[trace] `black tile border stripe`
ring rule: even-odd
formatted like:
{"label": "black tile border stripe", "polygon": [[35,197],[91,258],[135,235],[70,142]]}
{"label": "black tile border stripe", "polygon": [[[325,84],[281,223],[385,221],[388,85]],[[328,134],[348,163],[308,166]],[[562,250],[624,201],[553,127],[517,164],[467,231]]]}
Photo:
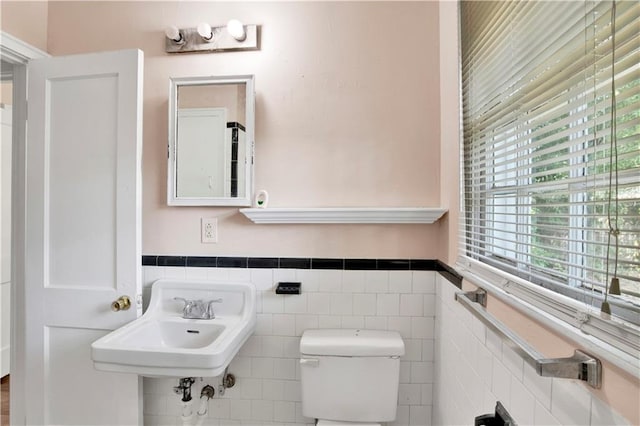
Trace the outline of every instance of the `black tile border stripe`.
{"label": "black tile border stripe", "polygon": [[279,258],[279,268],[284,269],[311,269],[311,258]]}
{"label": "black tile border stripe", "polygon": [[437,263],[439,269],[436,270],[445,278],[453,284],[460,289],[462,289],[462,283],[463,277],[456,272],[453,268],[442,261],[438,260]]}
{"label": "black tile border stripe", "polygon": [[438,259],[371,259],[349,258],[344,259],[338,258],[289,258],[267,257],[235,257],[231,256],[223,257],[195,256],[142,255],[142,266],[173,266],[235,268],[309,269],[363,270],[424,270],[437,271],[451,279],[455,283],[463,279],[449,266]]}
{"label": "black tile border stripe", "polygon": [[157,266],[171,266],[182,267],[187,266],[187,256],[157,256]]}
{"label": "black tile border stripe", "polygon": [[408,259],[379,259],[377,262],[378,269],[385,270],[411,270],[411,261]]}
{"label": "black tile border stripe", "polygon": [[217,267],[222,268],[248,268],[248,257],[217,257]]}
{"label": "black tile border stripe", "polygon": [[436,271],[458,288],[462,288],[462,278],[452,267],[437,259],[355,259],[305,258],[250,257],[223,257],[189,256],[142,255],[142,266],[205,267],[232,268],[259,268],[282,269],[307,269],[360,270],[391,270],[396,271],[409,270]]}
{"label": "black tile border stripe", "polygon": [[187,267],[217,267],[217,257],[187,257]]}
{"label": "black tile border stripe", "polygon": [[247,267],[250,268],[279,268],[279,258],[248,258],[248,263]]}
{"label": "black tile border stripe", "polygon": [[378,270],[378,260],[374,259],[345,259],[344,270]]}
{"label": "black tile border stripe", "polygon": [[345,263],[344,259],[322,258],[311,258],[311,269],[322,269],[343,270]]}

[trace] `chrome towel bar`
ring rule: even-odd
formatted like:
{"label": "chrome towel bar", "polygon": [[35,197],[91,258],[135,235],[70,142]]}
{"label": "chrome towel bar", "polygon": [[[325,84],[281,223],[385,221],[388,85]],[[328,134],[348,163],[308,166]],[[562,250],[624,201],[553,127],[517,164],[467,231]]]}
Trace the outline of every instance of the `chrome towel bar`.
{"label": "chrome towel bar", "polygon": [[546,358],[520,337],[500,322],[484,309],[486,305],[487,292],[481,289],[471,292],[457,292],[455,296],[457,301],[461,304],[490,329],[499,335],[504,343],[506,344],[523,358],[525,362],[532,366],[540,376],[560,378],[578,379],[586,382],[592,387],[597,389],[601,388],[602,374],[601,362],[596,358],[580,350],[575,350],[573,356],[565,358]]}

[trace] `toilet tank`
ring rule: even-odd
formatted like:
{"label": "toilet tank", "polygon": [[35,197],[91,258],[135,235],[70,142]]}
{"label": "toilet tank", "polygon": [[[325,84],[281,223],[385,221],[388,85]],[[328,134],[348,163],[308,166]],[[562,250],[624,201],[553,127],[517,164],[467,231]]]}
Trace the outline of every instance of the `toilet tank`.
{"label": "toilet tank", "polygon": [[305,417],[332,420],[359,422],[383,422],[395,420],[396,413],[399,379],[400,356],[404,355],[404,344],[399,334],[393,331],[349,329],[321,329],[319,330],[308,330],[303,333],[300,344],[301,357],[300,363],[302,394],[302,412]]}

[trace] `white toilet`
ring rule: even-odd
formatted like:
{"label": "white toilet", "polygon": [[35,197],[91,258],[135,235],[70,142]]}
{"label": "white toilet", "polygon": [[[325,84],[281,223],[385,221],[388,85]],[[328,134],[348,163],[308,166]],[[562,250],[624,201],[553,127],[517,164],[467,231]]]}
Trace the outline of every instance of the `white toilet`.
{"label": "white toilet", "polygon": [[300,344],[301,358],[302,412],[305,417],[318,419],[318,426],[331,425],[372,426],[395,420],[396,414],[399,379],[400,356],[404,355],[404,344],[398,332],[390,331],[347,329],[320,329],[304,331]]}

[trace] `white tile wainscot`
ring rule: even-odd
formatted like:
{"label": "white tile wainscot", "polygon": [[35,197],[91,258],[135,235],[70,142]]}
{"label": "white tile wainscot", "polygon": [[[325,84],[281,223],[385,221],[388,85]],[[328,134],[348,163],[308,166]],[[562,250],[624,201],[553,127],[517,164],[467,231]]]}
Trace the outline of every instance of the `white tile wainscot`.
{"label": "white tile wainscot", "polygon": [[[230,365],[230,370],[237,378],[237,384],[221,398],[217,396],[211,401],[207,425],[313,425],[313,419],[302,417],[300,391],[299,343],[302,332],[310,328],[369,328],[395,330],[402,335],[406,348],[406,354],[401,360],[399,395],[397,419],[387,426],[404,425],[427,426],[431,424],[434,366],[435,283],[437,273],[432,271],[343,270],[179,267],[144,266],[144,306],[148,301],[151,283],[160,278],[178,278],[240,280],[251,280],[256,286],[259,295],[257,330]],[[145,425],[181,425],[179,399],[172,391],[178,380],[144,378],[144,405]],[[274,289],[278,281],[301,281],[302,295],[276,295]],[[203,381],[197,380],[192,395],[199,395],[201,388],[207,383],[217,387],[217,380],[207,379]]]}
{"label": "white tile wainscot", "polygon": [[496,401],[500,400],[518,425],[536,425],[540,426],[561,425],[628,425],[629,423],[596,397],[580,382],[576,380],[547,378],[538,376],[532,367],[525,363],[490,330],[454,299],[455,292],[460,290],[438,274],[436,278],[435,374],[433,412],[433,425],[472,425],[476,415],[494,413]]}

